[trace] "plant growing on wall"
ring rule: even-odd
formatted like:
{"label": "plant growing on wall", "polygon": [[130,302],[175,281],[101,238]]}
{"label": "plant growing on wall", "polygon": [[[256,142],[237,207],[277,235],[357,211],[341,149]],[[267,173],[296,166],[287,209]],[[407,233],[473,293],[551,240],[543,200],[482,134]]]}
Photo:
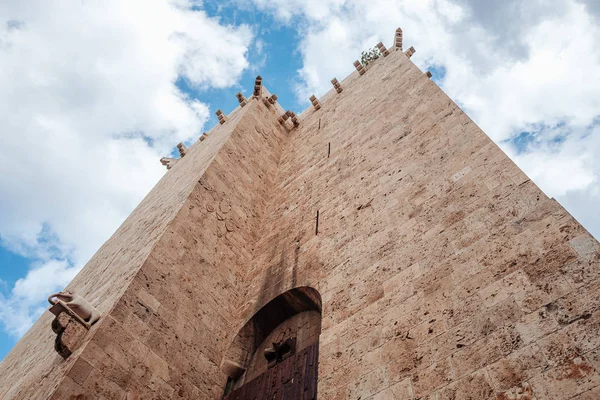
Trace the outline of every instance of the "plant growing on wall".
{"label": "plant growing on wall", "polygon": [[381,54],[378,48],[376,47],[375,47],[369,50],[361,52],[361,63],[365,66],[379,58]]}

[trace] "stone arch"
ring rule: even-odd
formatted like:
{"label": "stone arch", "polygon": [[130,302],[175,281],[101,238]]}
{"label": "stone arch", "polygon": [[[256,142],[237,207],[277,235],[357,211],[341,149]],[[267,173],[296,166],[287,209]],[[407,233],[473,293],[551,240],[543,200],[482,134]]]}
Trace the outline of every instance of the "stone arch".
{"label": "stone arch", "polygon": [[250,318],[239,331],[226,352],[221,364],[221,369],[229,378],[225,394],[240,387],[267,371],[269,364],[264,355],[265,349],[278,340],[282,340],[288,337],[294,341],[294,353],[317,344],[321,329],[322,300],[318,291],[312,287],[304,286],[291,289],[271,299]]}

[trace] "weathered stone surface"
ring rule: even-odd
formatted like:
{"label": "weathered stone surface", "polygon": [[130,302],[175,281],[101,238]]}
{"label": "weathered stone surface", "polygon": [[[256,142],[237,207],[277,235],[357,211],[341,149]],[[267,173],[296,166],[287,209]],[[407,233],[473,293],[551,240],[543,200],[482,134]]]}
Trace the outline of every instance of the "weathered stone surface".
{"label": "weathered stone surface", "polygon": [[[49,316],[43,316],[0,365],[0,398],[12,399],[78,398],[221,398],[228,378],[219,368],[236,335],[251,317],[272,299],[293,288],[309,286],[321,293],[322,309],[319,342],[319,399],[592,399],[599,391],[600,246],[559,204],[545,196],[457,106],[400,51],[393,51],[343,80],[298,117],[295,128],[277,102],[250,101],[227,116],[200,142],[193,144],[70,285],[104,314],[67,361],[54,354]],[[298,340],[310,344],[319,335],[315,328],[299,324]],[[262,84],[259,96],[270,97]]]}
{"label": "weathered stone surface", "polygon": [[55,349],[63,358],[67,358],[78,349],[89,330],[69,316],[67,321],[60,322],[60,316],[59,319],[59,324],[61,327],[60,331],[57,336],[55,342]]}

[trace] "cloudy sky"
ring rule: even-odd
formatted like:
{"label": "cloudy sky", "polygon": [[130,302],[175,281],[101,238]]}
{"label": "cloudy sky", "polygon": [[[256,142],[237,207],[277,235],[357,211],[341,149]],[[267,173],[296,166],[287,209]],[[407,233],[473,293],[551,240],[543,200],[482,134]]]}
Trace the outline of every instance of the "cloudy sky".
{"label": "cloudy sky", "polygon": [[435,80],[548,195],[557,198],[597,239],[600,235],[600,47],[600,2],[594,0],[265,0],[196,1],[192,0],[94,0],[69,1],[0,0],[0,269],[0,359],[45,309],[44,296],[65,286],[166,171],[158,159],[173,152],[178,141],[191,142],[217,122],[213,112],[220,108],[229,113],[236,105],[235,92],[250,94],[254,77],[260,73],[269,89],[278,94],[283,106],[299,112],[308,105],[308,95],[326,93],[332,77],[343,78],[353,70],[352,62],[379,41],[391,47],[395,28],[403,27],[405,47],[413,45],[418,50],[412,60],[423,69],[433,70]]}

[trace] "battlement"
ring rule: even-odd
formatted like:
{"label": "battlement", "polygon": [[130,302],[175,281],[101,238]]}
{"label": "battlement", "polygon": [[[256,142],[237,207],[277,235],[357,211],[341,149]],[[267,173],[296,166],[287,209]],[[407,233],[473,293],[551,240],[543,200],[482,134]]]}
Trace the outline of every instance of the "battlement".
{"label": "battlement", "polygon": [[[370,69],[378,63],[385,62],[397,62],[396,57],[391,57],[390,60],[381,60],[392,54],[381,41],[375,45],[383,56],[366,66],[364,66],[358,61],[353,62],[356,72],[351,73],[340,82],[334,77],[331,81],[333,89],[328,92],[319,100],[314,94],[309,98],[312,108],[309,106],[298,115],[291,110],[285,111],[280,107],[276,107],[279,122],[289,131],[299,126],[302,119],[311,109],[315,112],[320,110],[323,106],[327,104],[331,98],[333,91],[338,94],[342,93],[345,87],[353,87],[358,77],[362,77]],[[263,85],[263,78],[259,75],[255,80],[252,98],[259,99],[268,107],[277,105],[277,95],[269,92]],[[398,53],[402,53],[403,38],[402,29],[398,28],[395,33],[394,40],[394,48]],[[220,109],[215,112],[221,125],[225,124],[230,115],[226,115]],[[240,91],[236,95],[241,108],[247,105],[248,100]],[[404,54],[406,57],[411,58],[415,51],[414,47],[410,47]],[[174,165],[174,161],[170,161],[166,164],[167,157],[160,160],[169,169]],[[431,71],[426,71],[425,76],[431,78],[432,76]],[[201,137],[200,142],[206,139],[207,134]],[[236,112],[236,108],[232,113]]]}
{"label": "battlement", "polygon": [[250,96],[236,95],[239,105],[232,112],[217,111],[219,122],[190,145],[178,144],[179,157],[160,160],[169,170],[111,238],[101,248],[67,288],[81,294],[101,318],[90,327],[61,312],[58,321],[47,311],[0,365],[1,399],[136,398],[234,399],[255,398],[318,399],[441,399],[576,398],[600,394],[600,375],[594,365],[600,345],[597,323],[600,319],[598,274],[600,246],[556,201],[549,199],[469,118],[410,58],[415,49],[402,50],[402,30],[397,30],[391,47],[378,46],[383,56],[360,65],[323,95],[310,95],[310,105],[300,114],[284,109],[257,76]]}

